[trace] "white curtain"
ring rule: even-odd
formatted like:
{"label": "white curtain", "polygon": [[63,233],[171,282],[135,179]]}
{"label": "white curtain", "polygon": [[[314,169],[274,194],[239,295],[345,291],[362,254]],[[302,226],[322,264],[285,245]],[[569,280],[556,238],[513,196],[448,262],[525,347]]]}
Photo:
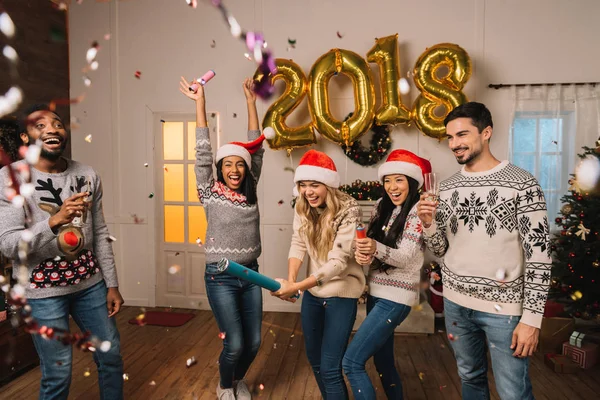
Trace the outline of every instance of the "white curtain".
{"label": "white curtain", "polygon": [[561,205],[560,198],[567,193],[569,186],[568,181],[578,161],[577,154],[582,153],[582,146],[592,146],[598,138],[600,130],[600,85],[562,85],[513,87],[513,111],[511,130],[509,137],[509,159],[517,165],[529,171],[537,178],[545,192],[550,222],[555,220]]}

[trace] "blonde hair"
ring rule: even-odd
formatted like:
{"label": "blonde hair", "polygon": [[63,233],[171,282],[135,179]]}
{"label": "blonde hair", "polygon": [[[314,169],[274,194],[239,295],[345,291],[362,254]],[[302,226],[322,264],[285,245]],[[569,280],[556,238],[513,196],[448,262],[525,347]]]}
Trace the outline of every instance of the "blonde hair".
{"label": "blonde hair", "polygon": [[336,235],[333,225],[334,220],[343,207],[343,203],[351,197],[337,189],[326,186],[327,192],[324,211],[320,214],[315,207],[311,207],[303,195],[299,196],[295,207],[301,221],[299,233],[313,248],[318,259],[322,262],[326,262],[328,253],[331,249]]}

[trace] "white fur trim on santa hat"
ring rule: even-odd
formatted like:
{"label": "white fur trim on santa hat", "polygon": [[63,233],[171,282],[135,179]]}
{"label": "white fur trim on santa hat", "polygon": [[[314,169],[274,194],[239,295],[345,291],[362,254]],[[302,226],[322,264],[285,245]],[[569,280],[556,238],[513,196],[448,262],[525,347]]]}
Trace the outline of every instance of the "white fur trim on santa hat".
{"label": "white fur trim on santa hat", "polygon": [[333,188],[338,188],[340,185],[340,177],[337,171],[326,168],[310,165],[300,165],[295,169],[294,183],[301,181],[316,181],[324,184]]}
{"label": "white fur trim on santa hat", "polygon": [[251,167],[251,156],[249,152],[244,147],[234,144],[225,144],[218,149],[216,154],[215,163],[217,163],[222,159],[229,156],[238,156],[242,158],[246,163],[248,167]]}
{"label": "white fur trim on santa hat", "polygon": [[411,177],[417,181],[420,187],[423,183],[423,173],[421,168],[417,165],[409,162],[399,161],[389,161],[391,162],[386,162],[379,167],[378,174],[379,180],[383,180],[383,177],[387,175],[400,174]]}

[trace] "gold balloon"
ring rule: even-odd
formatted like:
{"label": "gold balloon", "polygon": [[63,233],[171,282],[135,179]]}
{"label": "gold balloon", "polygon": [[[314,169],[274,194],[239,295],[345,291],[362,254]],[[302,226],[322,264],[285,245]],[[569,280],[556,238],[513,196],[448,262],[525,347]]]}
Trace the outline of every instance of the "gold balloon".
{"label": "gold balloon", "polygon": [[[439,140],[444,139],[446,131],[443,122],[448,113],[454,108],[468,101],[466,95],[461,91],[471,75],[472,70],[471,61],[467,52],[458,45],[449,43],[442,43],[429,48],[420,56],[415,65],[413,72],[415,85],[421,92],[413,104],[413,109],[415,124],[425,134]],[[448,72],[443,76],[439,76],[438,71],[441,67],[445,67]],[[445,107],[444,113],[439,113],[439,106]]]}
{"label": "gold balloon", "polygon": [[375,116],[375,123],[378,125],[390,124],[409,123],[411,119],[411,115],[409,109],[402,103],[398,87],[400,76],[399,67],[398,34],[383,38],[376,39],[376,44],[371,48],[367,54],[367,61],[378,64],[380,73],[380,77],[382,100],[382,104]]}
{"label": "gold balloon", "polygon": [[[309,105],[314,126],[318,132],[333,142],[349,146],[362,135],[369,130],[374,118],[374,111],[375,95],[371,71],[366,61],[359,55],[351,51],[339,49],[333,49],[320,57],[312,66],[309,76],[310,87],[309,94]],[[355,110],[352,116],[347,121],[339,121],[332,116],[329,107],[328,84],[332,77],[340,73],[349,77],[353,83]]]}
{"label": "gold balloon", "polygon": [[561,213],[566,216],[571,214],[573,210],[573,208],[571,204],[564,204],[561,208]]}
{"label": "gold balloon", "polygon": [[[285,90],[281,96],[270,106],[265,115],[263,121],[263,128],[272,127],[276,134],[275,138],[267,141],[272,149],[281,149],[285,148],[289,151],[294,148],[310,145],[316,142],[316,136],[310,123],[297,127],[289,127],[285,122],[286,118],[298,107],[306,95],[307,89],[307,79],[300,66],[290,60],[278,58],[276,60],[277,73],[271,76],[271,84],[274,84],[277,80],[282,79],[286,84]],[[260,79],[262,74],[258,68],[253,78],[256,80]]]}

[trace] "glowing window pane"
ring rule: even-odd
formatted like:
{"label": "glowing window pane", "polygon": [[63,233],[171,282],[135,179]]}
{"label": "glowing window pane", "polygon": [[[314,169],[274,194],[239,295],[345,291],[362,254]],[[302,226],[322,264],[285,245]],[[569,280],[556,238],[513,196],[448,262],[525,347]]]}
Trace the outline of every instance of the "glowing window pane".
{"label": "glowing window pane", "polygon": [[164,201],[184,201],[184,173],[182,164],[165,164],[163,173],[164,179]]}
{"label": "glowing window pane", "polygon": [[172,242],[183,243],[185,235],[184,222],[184,206],[166,205],[164,207],[164,242]]}
{"label": "glowing window pane", "polygon": [[195,154],[196,138],[195,134],[196,124],[195,122],[188,122],[187,137],[187,159],[190,160],[195,160]]}
{"label": "glowing window pane", "polygon": [[184,149],[183,122],[165,122],[163,125],[163,160],[183,160]]}
{"label": "glowing window pane", "polygon": [[187,165],[188,169],[188,197],[187,201],[193,203],[197,203],[199,202],[197,189],[196,180],[194,169],[194,165],[193,164],[189,164]]}
{"label": "glowing window pane", "polygon": [[188,219],[189,239],[188,239],[190,243],[195,243],[197,238],[201,239],[203,244],[204,242],[205,244],[207,223],[205,214],[203,206],[189,206],[188,209]]}

